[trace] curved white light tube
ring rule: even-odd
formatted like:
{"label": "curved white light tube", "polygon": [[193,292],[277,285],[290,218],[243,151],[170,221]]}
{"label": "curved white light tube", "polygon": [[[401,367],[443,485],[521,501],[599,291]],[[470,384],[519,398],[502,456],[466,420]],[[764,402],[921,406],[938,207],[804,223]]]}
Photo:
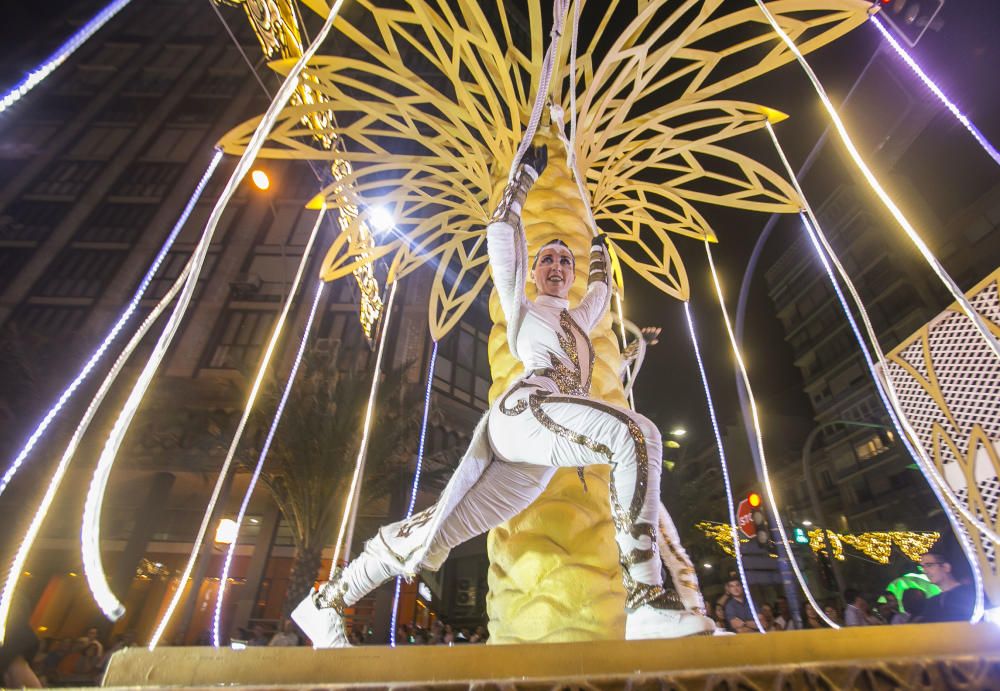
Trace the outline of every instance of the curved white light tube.
{"label": "curved white light tube", "polygon": [[[214,510],[220,496],[238,446],[243,434],[289,313],[309,262],[312,248],[327,210],[325,204],[318,214],[305,246],[295,275],[260,362],[240,420],[223,463],[184,570],[168,606],[163,614],[149,643],[150,651],[156,647],[183,594],[209,527]],[[97,507],[88,514],[90,521],[84,523],[95,533],[99,533],[100,502],[103,495],[103,487],[98,491],[92,483],[92,489]],[[100,552],[96,549],[96,556],[91,554],[90,558],[100,567]],[[114,594],[109,591],[101,594],[113,598]],[[102,482],[107,483],[107,472],[102,477]],[[92,538],[91,550],[98,541]],[[103,569],[94,576],[103,577]],[[90,505],[90,495],[88,495],[88,508]]]}
{"label": "curved white light tube", "polygon": [[937,259],[909,221],[881,185],[860,154],[820,81],[796,45],[781,28],[762,0],[754,0],[774,30],[793,54],[807,75],[827,112],[846,150],[869,185],[923,257],[944,286],[958,304],[961,310],[973,323],[979,334],[998,358],[1000,358],[1000,342],[992,333],[983,319],[976,311],[958,286]]}
{"label": "curved white light tube", "polygon": [[68,468],[83,437],[88,430],[102,403],[131,355],[141,342],[157,319],[180,290],[190,270],[190,262],[182,271],[169,290],[142,323],[118,357],[91,401],[68,444],[52,476],[26,532],[19,545],[5,582],[0,602],[0,645],[4,641],[6,623],[16,586],[35,541]]}
{"label": "curved white light tube", "polygon": [[743,561],[736,516],[736,510],[727,461],[712,397],[707,378],[691,314],[689,301],[684,301],[685,316],[702,383],[706,398],[706,402],[717,446],[725,487],[730,529],[732,534],[734,551],[739,577],[754,621],[760,633],[767,633],[760,620],[748,582]]}
{"label": "curved white light tube", "polygon": [[371,387],[362,429],[362,439],[359,449],[351,485],[334,548],[333,559],[331,563],[330,578],[334,576],[341,553],[349,561],[356,515],[355,507],[360,495],[361,483],[366,463],[368,442],[380,377],[381,365],[386,343],[392,306],[398,283],[393,281],[384,312],[382,331],[378,346]]}
{"label": "curved white light tube", "polygon": [[747,393],[755,436],[755,441],[763,473],[764,487],[771,509],[774,513],[776,526],[783,545],[786,549],[786,556],[798,582],[810,604],[821,618],[832,628],[841,628],[838,624],[825,615],[822,608],[812,595],[799,568],[788,546],[789,544],[771,483],[764,450],[758,411],[743,358],[739,350],[725,304],[721,286],[712,255],[709,242],[706,240],[704,244],[715,289],[734,356]]}
{"label": "curved white light tube", "polygon": [[237,545],[239,532],[256,485],[267,457],[297,375],[306,347],[325,284],[322,279],[318,284],[296,354],[273,418],[235,520],[235,533],[233,541],[229,544],[220,578],[213,623],[213,643],[215,647],[220,647],[220,633],[223,603],[233,556]]}
{"label": "curved white light tube", "polygon": [[2,495],[27,457],[58,414],[103,357],[108,348],[117,338],[126,324],[138,307],[141,300],[192,211],[223,155],[222,151],[217,149],[207,168],[182,212],[140,283],[128,305],[100,344],[73,380],[66,388],[38,424],[3,476],[0,480],[0,495]]}

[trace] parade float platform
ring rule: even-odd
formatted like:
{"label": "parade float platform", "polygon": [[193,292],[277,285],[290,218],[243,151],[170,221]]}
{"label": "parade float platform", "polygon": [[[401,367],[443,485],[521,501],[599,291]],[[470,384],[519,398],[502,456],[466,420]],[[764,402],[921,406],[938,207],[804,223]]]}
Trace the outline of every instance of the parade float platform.
{"label": "parade float platform", "polygon": [[122,651],[112,657],[104,681],[104,687],[369,688],[471,689],[476,688],[533,689],[564,687],[599,689],[942,689],[1000,689],[1000,627],[990,624],[967,625],[958,623],[770,633],[766,635],[724,636],[630,642],[621,641],[495,646],[488,645],[375,647],[315,651],[310,648],[252,648],[244,650],[181,647],[135,648]]}

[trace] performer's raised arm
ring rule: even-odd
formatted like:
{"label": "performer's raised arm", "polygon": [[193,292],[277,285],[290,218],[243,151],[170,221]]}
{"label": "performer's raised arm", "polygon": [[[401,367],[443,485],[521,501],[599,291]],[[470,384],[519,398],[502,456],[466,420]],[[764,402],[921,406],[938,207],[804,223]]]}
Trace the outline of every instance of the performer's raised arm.
{"label": "performer's raised arm", "polygon": [[606,246],[606,238],[602,233],[593,238],[590,254],[588,282],[587,292],[581,302],[573,311],[584,329],[588,332],[594,328],[601,319],[609,306],[611,293],[611,275],[610,262]]}
{"label": "performer's raised arm", "polygon": [[519,324],[522,307],[526,304],[525,284],[527,276],[527,251],[526,238],[521,218],[521,213],[528,191],[545,167],[547,160],[546,147],[531,147],[525,154],[514,176],[508,185],[487,229],[487,248],[491,272],[512,341],[514,334],[510,331]]}

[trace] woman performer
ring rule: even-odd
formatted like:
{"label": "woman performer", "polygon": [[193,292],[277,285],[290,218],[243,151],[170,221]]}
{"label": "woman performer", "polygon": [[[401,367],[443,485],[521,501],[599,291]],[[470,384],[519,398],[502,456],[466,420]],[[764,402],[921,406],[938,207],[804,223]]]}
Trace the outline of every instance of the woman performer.
{"label": "woman performer", "polygon": [[527,244],[520,216],[528,191],[546,165],[547,153],[543,146],[528,150],[486,232],[491,273],[506,320],[510,351],[524,364],[525,374],[500,396],[477,426],[469,448],[437,504],[405,520],[381,528],[356,559],[299,604],[291,616],[319,648],[349,646],[342,619],[344,611],[386,580],[439,568],[453,547],[514,517],[540,496],[557,467],[581,467],[594,464],[612,465],[610,500],[626,594],[626,639],[667,638],[712,632],[712,620],[682,606],[664,590],[656,537],[661,465],[661,437],[651,421],[629,410],[594,400],[589,393],[595,354],[588,335],[607,311],[611,293],[608,257],[603,236],[595,238],[591,249],[588,291],[577,307],[571,309],[567,298],[574,279],[575,258],[565,242],[557,239],[540,248],[531,270],[539,294],[533,303],[526,298]]}

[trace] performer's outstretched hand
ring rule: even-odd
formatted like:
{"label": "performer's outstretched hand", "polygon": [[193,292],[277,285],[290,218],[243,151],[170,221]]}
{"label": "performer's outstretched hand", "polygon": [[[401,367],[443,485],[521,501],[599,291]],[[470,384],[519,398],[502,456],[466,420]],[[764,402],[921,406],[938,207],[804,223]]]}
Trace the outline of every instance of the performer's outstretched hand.
{"label": "performer's outstretched hand", "polygon": [[544,145],[528,147],[521,160],[522,164],[529,167],[540,177],[547,164],[547,147]]}
{"label": "performer's outstretched hand", "polygon": [[641,329],[642,339],[650,346],[657,344],[660,334],[662,330],[661,327],[645,327]]}

